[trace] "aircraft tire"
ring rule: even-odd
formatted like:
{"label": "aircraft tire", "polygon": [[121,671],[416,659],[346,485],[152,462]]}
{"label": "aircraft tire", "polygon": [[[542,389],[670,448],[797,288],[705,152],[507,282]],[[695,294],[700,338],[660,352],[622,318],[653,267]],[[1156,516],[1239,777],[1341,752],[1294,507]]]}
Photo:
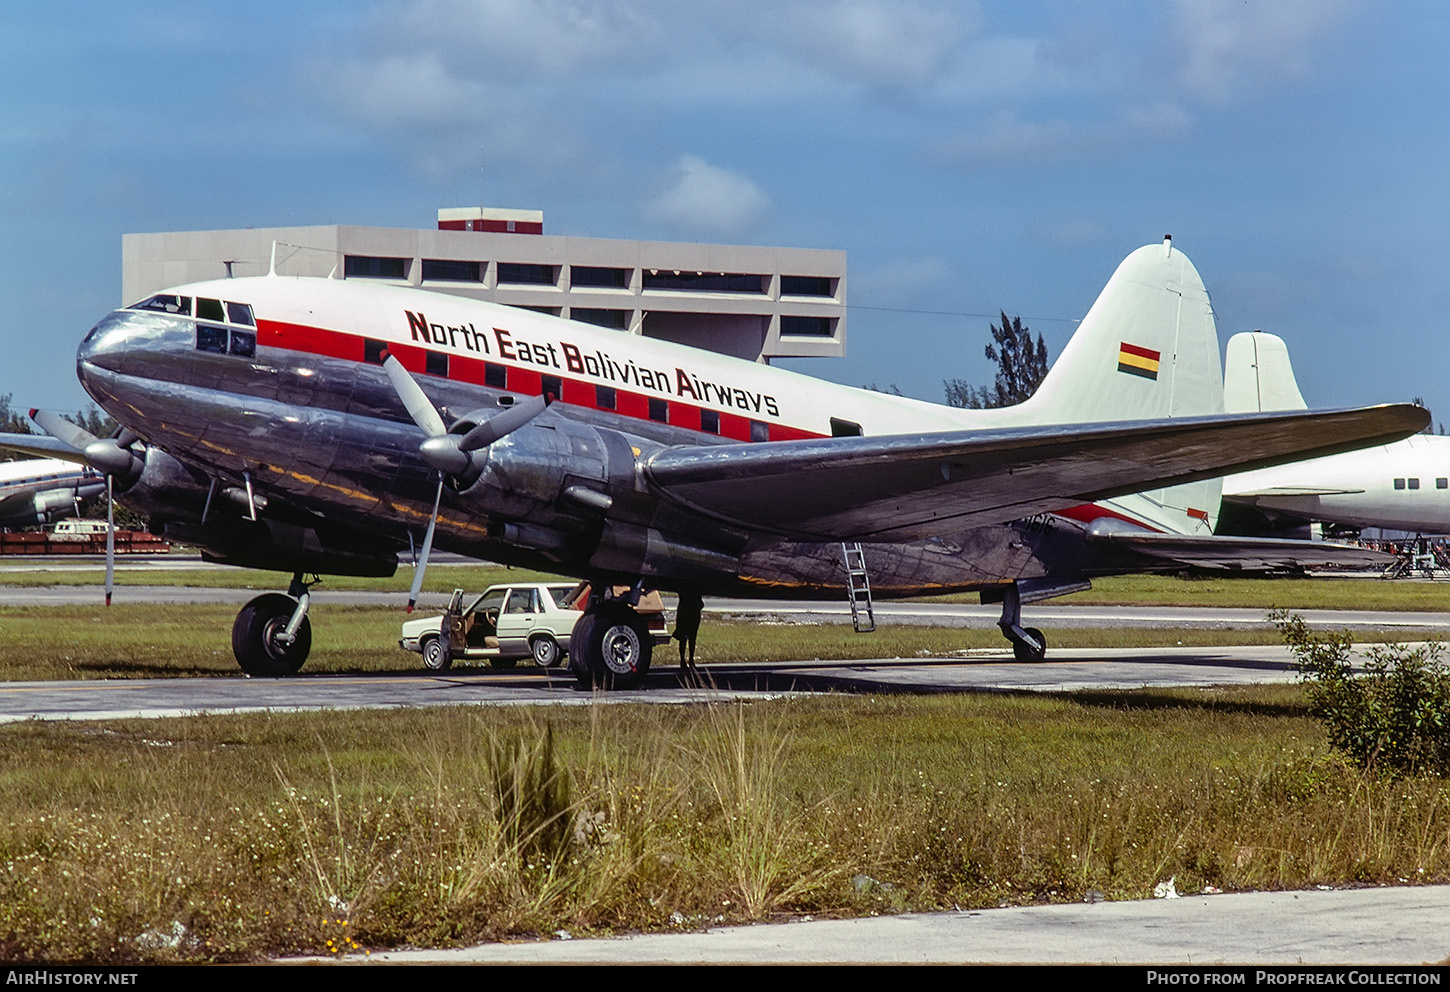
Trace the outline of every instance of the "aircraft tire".
{"label": "aircraft tire", "polygon": [[285,628],[298,603],[291,597],[271,592],[255,598],[246,604],[238,614],[232,630],[232,643],[234,654],[240,666],[248,675],[262,677],[285,677],[296,673],[307,659],[311,644],[310,621],[304,617],[292,644],[284,645],[276,640],[276,635]]}
{"label": "aircraft tire", "polygon": [[1037,643],[1037,648],[1024,641],[1013,640],[1013,647],[1014,656],[1017,661],[1027,663],[1040,663],[1045,659],[1047,644],[1045,636],[1040,629],[1028,627],[1023,629],[1025,633]]}
{"label": "aircraft tire", "polygon": [[610,602],[596,611],[590,610],[576,623],[570,642],[569,657],[571,671],[582,684],[608,689],[633,689],[641,685],[648,672],[653,644],[647,625],[634,609],[616,602]]}
{"label": "aircraft tire", "polygon": [[425,639],[421,646],[421,654],[424,666],[427,670],[442,671],[451,668],[453,659],[440,636],[433,636]]}

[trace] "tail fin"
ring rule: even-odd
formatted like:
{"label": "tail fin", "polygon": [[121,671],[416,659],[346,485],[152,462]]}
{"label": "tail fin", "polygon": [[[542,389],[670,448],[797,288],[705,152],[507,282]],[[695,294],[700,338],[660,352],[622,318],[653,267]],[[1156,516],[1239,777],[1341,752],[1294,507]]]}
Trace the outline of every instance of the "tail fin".
{"label": "tail fin", "polygon": [[1225,360],[1224,395],[1226,412],[1242,413],[1308,409],[1299,390],[1284,341],[1276,335],[1255,331],[1236,334],[1229,339]]}
{"label": "tail fin", "polygon": [[[1165,238],[1164,243],[1137,249],[1120,264],[1035,395],[1015,409],[1026,421],[1039,424],[1139,420],[1219,414],[1224,412],[1223,385],[1215,320],[1207,291],[1194,265]],[[1113,499],[1111,503],[1119,511],[1156,528],[1187,534],[1212,532],[1220,504],[1221,480],[1212,480]]]}

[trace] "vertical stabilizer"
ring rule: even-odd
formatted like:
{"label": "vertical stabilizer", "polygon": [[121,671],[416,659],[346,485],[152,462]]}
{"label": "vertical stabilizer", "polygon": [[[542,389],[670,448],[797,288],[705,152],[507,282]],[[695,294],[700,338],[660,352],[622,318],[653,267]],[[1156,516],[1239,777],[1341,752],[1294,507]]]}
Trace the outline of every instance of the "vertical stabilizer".
{"label": "vertical stabilizer", "polygon": [[[1144,420],[1219,414],[1224,412],[1223,385],[1215,320],[1207,291],[1194,265],[1165,238],[1163,243],[1137,249],[1121,263],[1033,397],[1015,409],[1028,422],[1040,424]],[[1219,510],[1221,480],[1211,480],[1109,500],[1115,509],[1154,528],[1190,534],[1211,532]]]}
{"label": "vertical stabilizer", "polygon": [[1308,409],[1295,379],[1285,342],[1276,335],[1255,331],[1236,334],[1229,339],[1225,362],[1224,388],[1226,413],[1245,413]]}

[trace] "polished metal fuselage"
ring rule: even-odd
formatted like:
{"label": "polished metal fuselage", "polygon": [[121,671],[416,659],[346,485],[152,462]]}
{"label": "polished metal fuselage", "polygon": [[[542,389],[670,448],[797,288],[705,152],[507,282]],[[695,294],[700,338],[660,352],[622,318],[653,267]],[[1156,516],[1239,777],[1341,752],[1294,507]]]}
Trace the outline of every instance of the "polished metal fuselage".
{"label": "polished metal fuselage", "polygon": [[[189,537],[206,545],[211,531],[231,536],[211,543],[221,556],[252,564],[237,543],[251,541],[249,524],[291,512],[287,525],[305,531],[298,548],[313,540],[381,562],[420,544],[431,514],[438,476],[418,455],[422,438],[378,363],[289,350],[260,340],[246,357],[198,350],[196,319],[172,314],[121,309],[106,318],[87,336],[78,353],[79,379],[98,404],[152,447],[180,463],[156,471],[171,481],[157,485],[143,479],[131,495],[154,519],[186,526]],[[651,452],[672,444],[738,443],[710,434],[559,401],[534,421],[494,444],[477,479],[451,480],[442,495],[435,546],[465,555],[581,576],[643,577],[664,589],[688,584],[712,592],[776,597],[821,595],[844,587],[840,544],[782,541],[767,524],[750,531],[705,519],[652,492],[638,465]],[[1007,524],[944,534],[927,541],[864,547],[874,593],[883,597],[986,588],[1021,579],[1072,579],[1144,567],[1139,555],[1091,546],[1079,521],[1045,514]],[[520,397],[514,391],[426,375],[420,381],[435,406],[461,431]]]}

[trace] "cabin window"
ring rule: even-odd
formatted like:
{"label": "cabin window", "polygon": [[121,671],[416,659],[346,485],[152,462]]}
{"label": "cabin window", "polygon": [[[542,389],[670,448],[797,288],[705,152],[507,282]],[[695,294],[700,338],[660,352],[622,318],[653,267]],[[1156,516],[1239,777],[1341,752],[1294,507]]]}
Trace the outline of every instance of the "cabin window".
{"label": "cabin window", "polygon": [[662,423],[668,423],[668,404],[666,400],[652,397],[648,399],[648,415],[650,420]]}
{"label": "cabin window", "polygon": [[764,442],[769,441],[769,427],[766,423],[755,420],[750,420],[750,442]]}
{"label": "cabin window", "polygon": [[600,385],[596,385],[595,389],[596,397],[596,407],[603,410],[615,410],[617,403],[617,395],[614,387]]}
{"label": "cabin window", "polygon": [[447,378],[449,373],[449,357],[446,353],[431,351],[426,352],[425,370],[426,374],[443,378]]}
{"label": "cabin window", "polygon": [[1418,490],[1420,487],[1420,479],[1412,477],[1407,480],[1409,490]]}
{"label": "cabin window", "polygon": [[1406,487],[1406,480],[1403,478],[1394,478],[1393,485],[1395,490],[1404,490]]}
{"label": "cabin window", "polygon": [[860,424],[842,419],[831,417],[830,422],[833,437],[862,436],[863,432]]}
{"label": "cabin window", "polygon": [[554,400],[558,400],[562,398],[562,382],[560,376],[544,375],[541,378],[541,394],[547,397],[551,395]]}
{"label": "cabin window", "polygon": [[247,304],[232,302],[225,303],[229,322],[250,327],[255,326],[251,307]]}
{"label": "cabin window", "polygon": [[491,388],[502,389],[506,388],[506,367],[495,363],[485,363],[485,386]]}
{"label": "cabin window", "polygon": [[222,321],[226,320],[222,302],[216,299],[198,298],[196,315],[199,319],[206,320]]}
{"label": "cabin window", "polygon": [[718,411],[710,410],[701,410],[701,431],[709,433],[716,434],[720,434],[720,416]]}
{"label": "cabin window", "polygon": [[1450,478],[1444,477],[1438,477],[1436,480],[1436,488],[1441,490],[1450,488]]}
{"label": "cabin window", "polygon": [[366,363],[379,365],[383,364],[384,356],[387,351],[387,343],[376,339],[364,338],[364,359]]}

